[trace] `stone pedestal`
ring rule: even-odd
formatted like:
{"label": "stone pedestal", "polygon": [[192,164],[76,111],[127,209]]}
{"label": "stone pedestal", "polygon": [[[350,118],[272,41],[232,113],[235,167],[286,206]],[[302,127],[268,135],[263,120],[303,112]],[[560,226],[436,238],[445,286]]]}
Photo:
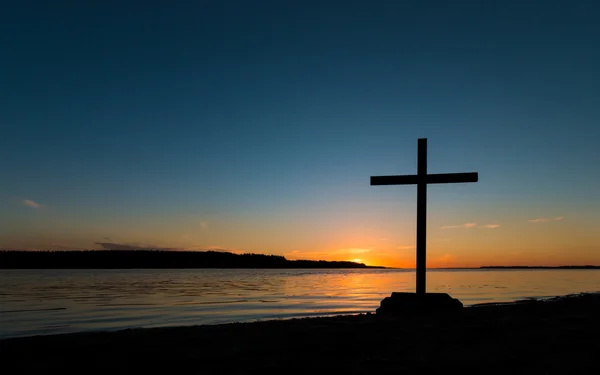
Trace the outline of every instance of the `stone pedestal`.
{"label": "stone pedestal", "polygon": [[419,295],[415,293],[401,292],[393,292],[391,297],[387,297],[382,300],[380,306],[376,311],[377,315],[402,315],[414,313],[425,313],[448,312],[459,311],[463,309],[463,304],[457,299],[455,299],[445,293],[427,293],[423,295]]}

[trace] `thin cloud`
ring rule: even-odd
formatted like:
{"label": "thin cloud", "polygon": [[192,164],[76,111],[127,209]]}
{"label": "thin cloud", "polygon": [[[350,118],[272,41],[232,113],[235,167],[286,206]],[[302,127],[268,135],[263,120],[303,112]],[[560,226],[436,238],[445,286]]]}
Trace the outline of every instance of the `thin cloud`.
{"label": "thin cloud", "polygon": [[170,250],[168,251],[182,250],[182,248],[169,248],[152,245],[127,244],[125,244],[107,242],[95,242],[95,244],[100,246],[106,250]]}
{"label": "thin cloud", "polygon": [[415,245],[403,245],[401,246],[397,246],[396,249],[399,250],[410,250],[415,249]]}
{"label": "thin cloud", "polygon": [[200,222],[200,226],[203,230],[204,229],[208,228],[209,224],[209,222],[207,221],[202,221]]}
{"label": "thin cloud", "polygon": [[343,254],[355,254],[366,253],[372,251],[372,248],[349,248],[347,249],[341,249],[336,251],[336,253]]}
{"label": "thin cloud", "polygon": [[243,251],[236,249],[229,249],[222,246],[214,246],[194,245],[186,247],[167,247],[148,244],[132,243],[99,242],[95,242],[95,244],[100,246],[104,250],[148,250],[171,251],[210,251],[229,252],[239,254],[245,253]]}
{"label": "thin cloud", "polygon": [[33,208],[38,209],[42,206],[41,205],[32,200],[26,200],[28,199],[24,200],[23,199],[23,204],[27,206]]}
{"label": "thin cloud", "polygon": [[492,229],[494,229],[500,227],[500,225],[498,224],[489,224],[485,225],[479,226],[479,228]]}
{"label": "thin cloud", "polygon": [[231,251],[232,253],[233,249],[228,249],[223,246],[217,245],[210,245],[212,246],[208,246],[200,247],[204,250],[217,251],[224,251],[226,252]]}
{"label": "thin cloud", "polygon": [[472,228],[476,226],[476,223],[465,223],[461,225],[452,225],[442,226],[441,229],[448,229],[467,228]]}
{"label": "thin cloud", "polygon": [[565,217],[561,216],[558,216],[560,217],[548,218],[540,218],[532,219],[528,220],[528,222],[533,223],[539,223],[555,221],[559,221],[563,219]]}
{"label": "thin cloud", "polygon": [[547,222],[553,219],[547,218],[537,218],[535,219],[531,219],[527,221],[531,223],[536,223]]}

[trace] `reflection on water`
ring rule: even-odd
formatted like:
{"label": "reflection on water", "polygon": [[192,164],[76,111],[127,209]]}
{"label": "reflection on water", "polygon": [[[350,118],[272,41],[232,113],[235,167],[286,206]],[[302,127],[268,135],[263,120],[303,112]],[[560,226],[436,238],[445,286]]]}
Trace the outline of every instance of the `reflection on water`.
{"label": "reflection on water", "polygon": [[[379,302],[393,291],[414,291],[415,275],[413,271],[397,270],[271,270],[196,269],[192,270],[0,270],[0,337],[61,333],[88,330],[206,324],[350,313],[372,312],[379,306]],[[466,305],[487,302],[500,302],[528,298],[598,291],[600,284],[600,270],[433,270],[428,272],[428,292],[448,292]]]}

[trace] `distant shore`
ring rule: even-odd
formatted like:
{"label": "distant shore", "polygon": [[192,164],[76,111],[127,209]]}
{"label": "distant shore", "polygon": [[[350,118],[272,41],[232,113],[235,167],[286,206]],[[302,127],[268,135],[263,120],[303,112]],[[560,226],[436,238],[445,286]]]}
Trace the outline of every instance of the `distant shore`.
{"label": "distant shore", "polygon": [[11,373],[91,373],[95,374],[156,372],[171,373],[194,368],[199,373],[252,374],[311,373],[380,374],[428,372],[435,373],[449,372],[499,374],[548,374],[599,373],[597,340],[600,335],[600,294],[582,294],[544,300],[482,305],[465,308],[460,312],[447,315],[439,314],[385,318],[372,314],[204,326],[123,330],[115,332],[81,333],[0,340],[4,368]]}
{"label": "distant shore", "polygon": [[[406,268],[376,266],[350,261],[298,260],[288,260],[283,256],[248,253],[244,254],[237,254],[221,251],[185,251],[141,249],[133,250],[79,250],[57,251],[21,250],[6,250],[0,249],[0,269],[176,269],[213,268],[233,268],[296,269],[300,268],[307,269],[315,268],[320,269],[328,268],[333,269],[412,269]],[[600,266],[592,265],[536,266],[526,266],[519,265],[515,266],[448,267],[430,268],[434,270],[489,269],[493,270],[512,269],[600,269]]]}
{"label": "distant shore", "polygon": [[590,265],[566,265],[564,266],[486,266],[478,267],[481,269],[600,269],[600,266]]}
{"label": "distant shore", "polygon": [[368,266],[362,263],[347,261],[299,260],[289,260],[279,255],[249,254],[235,254],[230,252],[216,251],[176,251],[154,250],[91,250],[69,251],[28,251],[0,250],[0,269],[141,269],[216,268],[318,268],[356,268],[365,269],[369,268],[380,269],[386,267],[376,266]]}

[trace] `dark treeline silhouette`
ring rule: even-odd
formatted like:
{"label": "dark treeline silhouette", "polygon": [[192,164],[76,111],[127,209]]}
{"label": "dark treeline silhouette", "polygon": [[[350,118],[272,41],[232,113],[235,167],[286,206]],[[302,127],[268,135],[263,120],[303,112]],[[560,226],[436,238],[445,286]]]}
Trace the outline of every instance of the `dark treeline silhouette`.
{"label": "dark treeline silhouette", "polygon": [[600,269],[600,266],[588,265],[584,265],[580,266],[576,265],[567,265],[563,266],[483,266],[479,268],[484,269]]}
{"label": "dark treeline silhouette", "polygon": [[366,264],[344,261],[287,260],[284,256],[257,254],[236,254],[228,252],[212,251],[178,251],[144,250],[83,250],[81,251],[0,251],[0,269],[102,269],[145,268],[385,268],[366,266]]}

